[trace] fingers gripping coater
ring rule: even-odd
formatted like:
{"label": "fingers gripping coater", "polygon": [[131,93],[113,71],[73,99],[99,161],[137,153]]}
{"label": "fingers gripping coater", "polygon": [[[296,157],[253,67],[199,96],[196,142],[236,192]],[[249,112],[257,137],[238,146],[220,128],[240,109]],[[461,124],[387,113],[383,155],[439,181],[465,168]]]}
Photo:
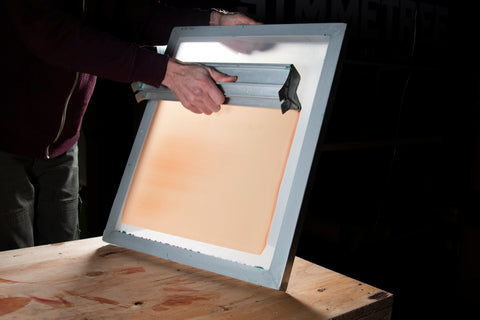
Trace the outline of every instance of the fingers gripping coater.
{"label": "fingers gripping coater", "polygon": [[[297,89],[300,82],[300,75],[294,65],[274,64],[234,64],[226,63],[210,64],[205,65],[225,74],[237,76],[237,82],[218,82],[217,84],[224,94],[226,98],[225,104],[234,105],[259,107],[276,108],[281,109],[282,113],[292,110],[301,111],[301,105],[297,95]],[[145,100],[161,100],[178,101],[174,94],[166,86],[156,87],[139,82],[133,82],[132,87],[138,102]]]}

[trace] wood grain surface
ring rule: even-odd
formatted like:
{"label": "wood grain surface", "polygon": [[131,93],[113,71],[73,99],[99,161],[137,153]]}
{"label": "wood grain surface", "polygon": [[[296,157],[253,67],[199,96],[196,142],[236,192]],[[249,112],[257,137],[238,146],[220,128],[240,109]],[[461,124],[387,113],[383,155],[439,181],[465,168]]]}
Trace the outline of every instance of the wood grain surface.
{"label": "wood grain surface", "polygon": [[287,292],[277,291],[158,258],[105,243],[99,237],[53,245],[0,252],[0,319],[7,319],[310,319],[389,319],[393,300],[391,294],[317,265],[297,257],[294,264]]}

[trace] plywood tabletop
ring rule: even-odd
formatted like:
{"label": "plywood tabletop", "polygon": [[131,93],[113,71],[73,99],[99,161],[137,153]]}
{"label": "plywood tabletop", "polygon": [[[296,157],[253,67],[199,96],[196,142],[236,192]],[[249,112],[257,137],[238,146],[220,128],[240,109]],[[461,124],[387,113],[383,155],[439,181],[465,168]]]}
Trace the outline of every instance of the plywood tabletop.
{"label": "plywood tabletop", "polygon": [[105,243],[98,237],[52,245],[0,252],[0,319],[7,319],[211,319],[390,319],[393,296],[389,293],[296,257],[287,291],[283,292],[266,288]]}

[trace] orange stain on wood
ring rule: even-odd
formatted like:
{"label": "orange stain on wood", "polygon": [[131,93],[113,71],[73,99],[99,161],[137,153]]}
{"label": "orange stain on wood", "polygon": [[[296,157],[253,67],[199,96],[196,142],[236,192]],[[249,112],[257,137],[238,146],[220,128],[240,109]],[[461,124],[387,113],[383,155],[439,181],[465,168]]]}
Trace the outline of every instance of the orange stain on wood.
{"label": "orange stain on wood", "polygon": [[6,279],[0,278],[0,282],[4,283],[8,283],[15,284],[20,283],[22,282],[10,280]]}
{"label": "orange stain on wood", "polygon": [[164,287],[163,290],[169,292],[198,292],[199,290],[194,289],[186,287]]}
{"label": "orange stain on wood", "polygon": [[184,295],[170,295],[172,296],[168,296],[166,300],[161,303],[162,306],[169,307],[180,306],[189,305],[193,303],[195,301],[209,300],[208,298],[200,296]]}
{"label": "orange stain on wood", "polygon": [[62,298],[57,299],[59,300],[47,299],[34,296],[30,296],[30,298],[39,303],[49,306],[57,308],[62,307],[72,307],[73,305],[72,303]]}
{"label": "orange stain on wood", "polygon": [[121,274],[130,274],[142,272],[145,272],[145,269],[142,267],[133,267],[129,268],[126,268],[117,270],[114,272]]}
{"label": "orange stain on wood", "polygon": [[31,298],[27,297],[6,297],[8,298],[4,298],[0,299],[0,316],[2,316],[16,311],[23,308],[24,307],[31,301]]}
{"label": "orange stain on wood", "polygon": [[155,311],[159,312],[169,310],[169,309],[160,304],[154,306],[151,308]]}
{"label": "orange stain on wood", "polygon": [[84,295],[78,295],[82,298],[93,301],[103,304],[117,305],[121,304],[120,303],[114,300],[109,299],[101,297]]}

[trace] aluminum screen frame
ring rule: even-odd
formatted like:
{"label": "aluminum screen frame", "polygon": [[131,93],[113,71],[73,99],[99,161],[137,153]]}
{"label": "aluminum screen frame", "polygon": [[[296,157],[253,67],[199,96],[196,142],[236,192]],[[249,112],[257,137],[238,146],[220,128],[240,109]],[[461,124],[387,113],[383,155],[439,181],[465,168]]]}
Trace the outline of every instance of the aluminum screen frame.
{"label": "aluminum screen frame", "polygon": [[228,37],[235,39],[262,37],[273,37],[281,41],[285,38],[296,37],[313,41],[323,36],[327,44],[323,63],[311,106],[307,106],[309,112],[301,124],[305,127],[294,135],[301,135],[300,143],[295,147],[299,154],[289,157],[282,182],[289,185],[287,194],[279,194],[282,198],[283,212],[281,218],[274,217],[274,222],[278,228],[273,255],[269,269],[261,268],[209,255],[183,248],[135,236],[122,231],[119,227],[125,202],[131,185],[139,157],[155,112],[157,101],[149,101],[141,123],[104,232],[103,241],[177,262],[274,289],[286,290],[291,267],[294,257],[292,246],[296,231],[305,191],[322,125],[339,57],[347,24],[339,23],[327,23],[325,24],[263,25],[215,27],[178,27],[173,30],[167,47],[167,53],[176,58],[179,46],[186,41],[215,41],[220,38]]}

